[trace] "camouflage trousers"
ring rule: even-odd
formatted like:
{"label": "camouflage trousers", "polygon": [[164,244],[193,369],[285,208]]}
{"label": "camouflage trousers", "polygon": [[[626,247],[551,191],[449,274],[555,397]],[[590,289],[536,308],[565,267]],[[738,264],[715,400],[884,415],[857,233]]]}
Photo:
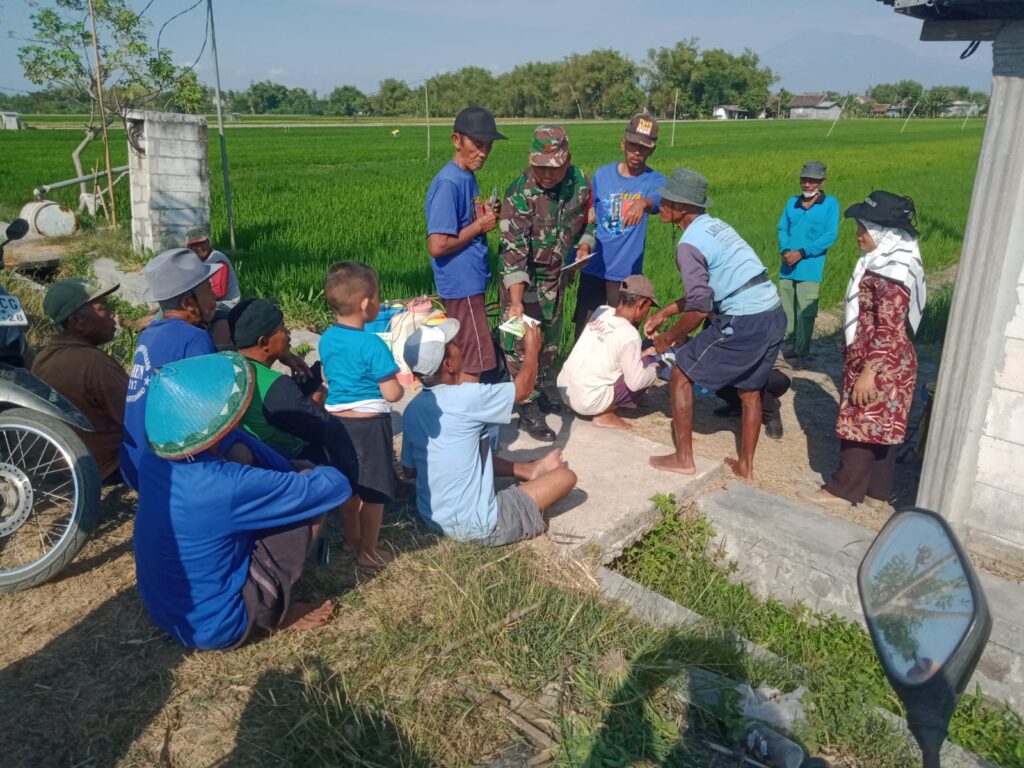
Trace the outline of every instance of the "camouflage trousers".
{"label": "camouflage trousers", "polygon": [[[532,282],[526,288],[523,298],[524,314],[539,321],[542,340],[539,356],[537,381],[534,389],[527,401],[532,401],[538,397],[542,388],[554,381],[553,366],[562,337],[564,288],[559,267],[548,271],[538,271],[531,275]],[[501,332],[501,341],[510,377],[514,379],[521,367],[524,353],[523,339]],[[509,303],[509,292],[502,286],[500,293],[502,314],[503,319]]]}

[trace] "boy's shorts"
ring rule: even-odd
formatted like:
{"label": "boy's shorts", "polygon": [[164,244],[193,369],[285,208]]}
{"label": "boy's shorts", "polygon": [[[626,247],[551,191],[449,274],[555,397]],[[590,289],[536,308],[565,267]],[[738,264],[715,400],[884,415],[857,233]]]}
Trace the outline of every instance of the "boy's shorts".
{"label": "boy's shorts", "polygon": [[367,503],[387,503],[394,498],[396,491],[396,477],[394,467],[393,436],[391,413],[381,413],[368,417],[346,417],[333,414],[337,421],[345,430],[349,437],[353,450],[335,458],[336,464],[352,485],[353,493]]}

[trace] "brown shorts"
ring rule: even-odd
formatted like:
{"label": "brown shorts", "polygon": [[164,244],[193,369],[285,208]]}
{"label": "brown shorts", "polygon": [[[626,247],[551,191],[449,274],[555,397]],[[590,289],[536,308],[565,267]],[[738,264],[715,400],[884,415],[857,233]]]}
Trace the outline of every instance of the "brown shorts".
{"label": "brown shorts", "polygon": [[468,374],[478,375],[491,370],[497,366],[496,354],[486,314],[486,304],[484,295],[475,295],[466,298],[444,299],[448,316],[457,319],[460,324],[460,330],[454,340],[461,354],[463,370]]}

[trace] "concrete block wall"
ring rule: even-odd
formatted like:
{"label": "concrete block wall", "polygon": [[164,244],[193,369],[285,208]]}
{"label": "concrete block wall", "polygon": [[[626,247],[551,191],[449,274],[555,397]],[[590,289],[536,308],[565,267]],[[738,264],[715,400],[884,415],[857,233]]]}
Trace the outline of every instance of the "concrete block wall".
{"label": "concrete block wall", "polygon": [[185,233],[193,227],[209,227],[209,170],[206,118],[199,116],[135,110],[127,115],[129,127],[129,159],[131,190],[133,246],[137,251],[159,251],[183,245]]}

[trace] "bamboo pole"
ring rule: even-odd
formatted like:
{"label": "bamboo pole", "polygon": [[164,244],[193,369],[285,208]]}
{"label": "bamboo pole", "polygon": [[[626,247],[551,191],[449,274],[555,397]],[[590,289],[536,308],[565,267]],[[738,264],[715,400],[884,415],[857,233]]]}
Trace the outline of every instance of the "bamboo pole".
{"label": "bamboo pole", "polygon": [[103,88],[101,66],[98,48],[98,39],[95,13],[92,0],[88,0],[88,5],[91,22],[97,96],[101,119],[101,126],[105,153],[106,173],[108,181],[109,203],[109,220],[113,229],[117,230],[116,208],[114,198],[114,186],[111,161],[107,120],[103,99]]}
{"label": "bamboo pole", "polygon": [[672,125],[671,142],[671,147],[675,147],[676,120],[677,120],[678,91],[678,87],[675,91]]}

